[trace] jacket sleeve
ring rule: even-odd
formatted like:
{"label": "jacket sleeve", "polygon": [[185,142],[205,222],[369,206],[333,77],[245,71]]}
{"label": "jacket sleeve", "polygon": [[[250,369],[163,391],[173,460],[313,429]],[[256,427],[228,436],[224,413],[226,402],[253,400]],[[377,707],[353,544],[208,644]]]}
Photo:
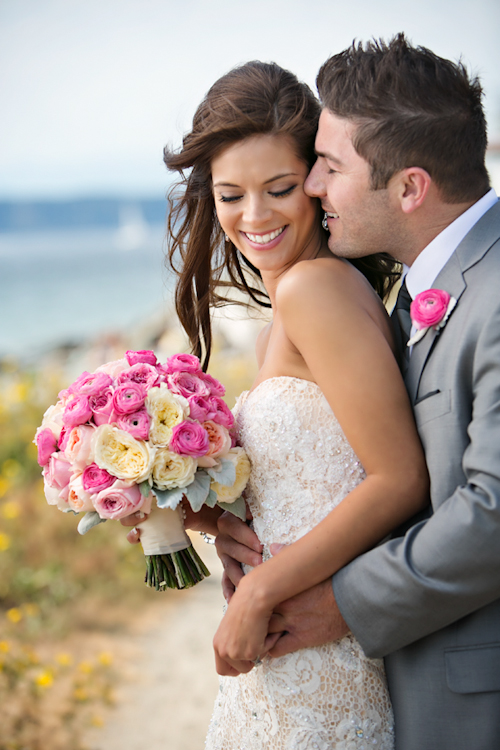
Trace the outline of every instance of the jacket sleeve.
{"label": "jacket sleeve", "polygon": [[[368,656],[379,657],[384,656],[450,624],[500,598],[500,301],[489,307],[486,319],[476,316],[476,326],[470,326],[457,347],[462,349],[450,366],[464,370],[468,386],[466,399],[460,391],[462,409],[469,415],[460,426],[444,419],[440,428],[437,420],[424,426],[430,440],[421,432],[429,461],[441,471],[460,476],[449,494],[428,519],[412,526],[405,536],[384,543],[353,561],[333,577],[333,589],[341,613]],[[462,448],[456,456],[446,441],[454,444],[453,429],[462,432]],[[451,419],[457,394],[451,391]],[[434,473],[430,465],[431,487]]]}

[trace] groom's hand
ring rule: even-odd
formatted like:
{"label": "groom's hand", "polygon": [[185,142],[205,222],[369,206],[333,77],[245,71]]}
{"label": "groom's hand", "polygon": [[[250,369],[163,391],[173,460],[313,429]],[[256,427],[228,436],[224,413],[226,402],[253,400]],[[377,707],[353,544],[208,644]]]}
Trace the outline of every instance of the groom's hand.
{"label": "groom's hand", "polygon": [[275,645],[269,652],[272,657],[279,657],[302,648],[315,647],[340,639],[348,633],[349,629],[342,616],[335,601],[330,578],[329,579],[298,595],[282,603],[275,609],[269,625],[269,633],[283,633]]}
{"label": "groom's hand", "polygon": [[[243,575],[241,564],[245,564],[254,567],[262,563],[262,546],[253,530],[245,523],[231,513],[226,511],[218,519],[218,534],[215,541],[217,552],[224,568],[222,583],[224,598],[229,601]],[[247,511],[248,519],[252,515]]]}

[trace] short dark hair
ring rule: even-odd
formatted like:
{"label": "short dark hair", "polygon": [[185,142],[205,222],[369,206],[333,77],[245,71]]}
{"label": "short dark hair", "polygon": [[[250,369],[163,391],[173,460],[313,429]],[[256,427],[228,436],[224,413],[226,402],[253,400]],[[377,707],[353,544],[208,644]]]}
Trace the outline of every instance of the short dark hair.
{"label": "short dark hair", "polygon": [[407,167],[417,166],[427,170],[447,203],[457,203],[477,200],[488,191],[490,184],[484,161],[487,143],[486,123],[482,103],[482,89],[478,77],[470,77],[461,61],[455,63],[440,57],[424,47],[413,47],[401,32],[387,43],[382,40],[374,40],[365,44],[353,42],[352,46],[328,59],[320,69],[316,82],[323,106],[336,115],[353,121],[356,125],[353,143],[356,150],[371,166],[372,188],[383,189],[395,173]]}

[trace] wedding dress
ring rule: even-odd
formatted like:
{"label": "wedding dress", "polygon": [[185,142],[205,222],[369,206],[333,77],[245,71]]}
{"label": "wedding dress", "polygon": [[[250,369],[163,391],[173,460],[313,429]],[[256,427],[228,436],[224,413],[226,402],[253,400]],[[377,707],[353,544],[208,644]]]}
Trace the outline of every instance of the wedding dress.
{"label": "wedding dress", "polygon": [[[222,677],[206,742],[206,750],[366,750],[393,750],[392,716],[382,661],[368,659],[353,636],[349,634],[339,641],[316,648],[309,648],[275,659],[267,657],[249,673],[234,677]],[[302,536],[323,519],[365,476],[362,468],[322,392],[315,383],[291,377],[276,377],[261,382],[253,391],[243,393],[236,406],[235,414],[241,441],[252,463],[252,472],[246,495],[253,517],[253,527],[264,547],[264,556],[269,556],[269,545],[274,542],[289,544]]]}

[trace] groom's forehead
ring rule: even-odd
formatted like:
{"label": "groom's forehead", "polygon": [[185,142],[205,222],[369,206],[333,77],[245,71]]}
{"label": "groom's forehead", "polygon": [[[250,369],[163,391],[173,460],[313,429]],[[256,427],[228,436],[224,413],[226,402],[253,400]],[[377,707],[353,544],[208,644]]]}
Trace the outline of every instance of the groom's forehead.
{"label": "groom's forehead", "polygon": [[325,108],[322,112],[319,120],[318,129],[315,142],[315,149],[318,156],[322,156],[326,158],[330,161],[335,162],[341,166],[347,158],[355,152],[352,140],[356,126],[352,121],[334,114],[329,110]]}

